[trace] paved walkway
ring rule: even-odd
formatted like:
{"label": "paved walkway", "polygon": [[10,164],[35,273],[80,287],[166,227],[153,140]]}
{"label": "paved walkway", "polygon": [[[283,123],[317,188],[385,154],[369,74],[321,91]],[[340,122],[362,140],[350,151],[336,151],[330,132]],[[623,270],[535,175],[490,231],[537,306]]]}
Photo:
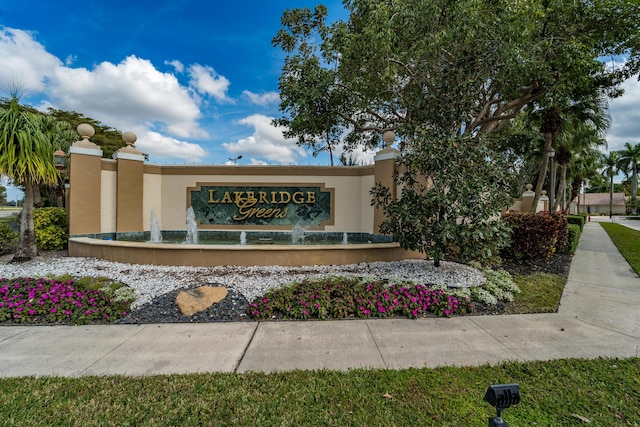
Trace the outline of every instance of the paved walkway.
{"label": "paved walkway", "polygon": [[594,218],[586,226],[573,261],[558,313],[502,316],[474,316],[446,319],[376,319],[372,320],[239,323],[124,325],[85,326],[0,326],[0,376],[49,375],[67,376],[124,374],[141,375],[218,371],[228,372],[271,371],[299,369],[401,368],[452,365],[470,366],[512,360],[546,360],[560,358],[639,357],[640,351],[640,279],[630,268]]}

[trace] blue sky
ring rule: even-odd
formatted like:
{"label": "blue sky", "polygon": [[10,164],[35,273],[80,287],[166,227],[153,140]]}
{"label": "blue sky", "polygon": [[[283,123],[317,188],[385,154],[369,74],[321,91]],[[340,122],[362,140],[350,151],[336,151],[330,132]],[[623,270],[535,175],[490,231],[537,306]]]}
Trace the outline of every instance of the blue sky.
{"label": "blue sky", "polygon": [[[126,1],[29,0],[1,2],[0,7],[0,91],[18,85],[24,91],[23,102],[44,110],[49,106],[65,110],[75,110],[122,131],[131,130],[138,135],[137,148],[149,155],[151,163],[203,164],[223,164],[242,154],[241,164],[330,164],[327,155],[315,157],[282,136],[282,129],[271,126],[271,119],[279,115],[277,86],[284,56],[280,50],[271,45],[271,40],[280,28],[280,17],[286,8],[311,7],[323,2],[328,8],[330,20],[348,18],[340,0],[217,1],[185,0]],[[640,86],[635,79],[625,85],[627,93],[622,99],[611,102],[613,125],[608,138],[610,150],[618,149],[627,141],[640,143]],[[362,161],[369,161],[373,153],[355,153]],[[15,189],[9,189],[9,198],[13,200]]]}

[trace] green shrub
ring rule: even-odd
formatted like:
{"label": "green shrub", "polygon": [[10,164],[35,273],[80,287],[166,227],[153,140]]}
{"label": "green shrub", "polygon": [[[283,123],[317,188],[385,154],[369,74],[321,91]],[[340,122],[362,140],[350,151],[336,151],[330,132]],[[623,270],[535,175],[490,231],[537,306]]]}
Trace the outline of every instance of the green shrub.
{"label": "green shrub", "polygon": [[13,230],[8,224],[2,223],[0,226],[0,255],[4,255],[15,251],[18,243],[19,238],[18,233]]}
{"label": "green shrub", "polygon": [[569,215],[566,217],[567,219],[568,224],[572,224],[579,225],[581,232],[586,222],[586,216],[584,215]]}
{"label": "green shrub", "polygon": [[577,248],[579,241],[581,233],[581,229],[579,225],[569,223],[568,226],[568,243],[565,251],[569,254],[574,254]]}
{"label": "green shrub", "polygon": [[568,244],[568,223],[565,215],[559,214],[552,214],[552,218],[553,216],[557,222],[556,234],[557,238],[555,252],[560,253],[564,252]]}
{"label": "green shrub", "polygon": [[501,256],[506,259],[520,259],[549,258],[555,253],[561,252],[565,249],[568,239],[567,219],[562,215],[547,212],[529,213],[513,212],[505,214],[503,218],[511,228],[511,245],[501,251]]}
{"label": "green shrub", "polygon": [[39,249],[48,250],[59,250],[65,248],[68,238],[68,230],[67,215],[65,209],[52,207],[53,208],[43,208],[35,209],[33,215],[35,236],[36,240],[36,245]]}

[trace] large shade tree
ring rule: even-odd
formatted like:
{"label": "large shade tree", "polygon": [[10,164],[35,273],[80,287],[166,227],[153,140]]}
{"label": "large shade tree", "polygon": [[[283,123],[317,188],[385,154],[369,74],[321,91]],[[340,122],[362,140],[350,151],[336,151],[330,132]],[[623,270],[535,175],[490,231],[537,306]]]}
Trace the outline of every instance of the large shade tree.
{"label": "large shade tree", "polygon": [[[619,84],[638,71],[639,32],[637,18],[640,14],[640,3],[629,0],[551,2],[542,0],[458,0],[408,0],[404,1],[348,0],[343,3],[350,13],[349,21],[326,24],[326,8],[287,10],[282,17],[283,27],[273,41],[287,53],[280,81],[281,107],[285,115],[276,121],[301,143],[316,139],[328,129],[340,127],[350,132],[346,143],[362,143],[377,146],[381,132],[392,127],[401,138],[413,138],[415,129],[423,125],[437,126],[451,135],[494,131],[503,121],[516,117],[526,105],[536,102],[544,109],[561,108],[566,104],[603,92],[613,96],[620,95]],[[615,67],[607,67],[599,58],[627,53],[628,60]]]}
{"label": "large shade tree", "polygon": [[0,109],[0,175],[6,176],[15,183],[24,185],[24,199],[21,218],[19,244],[13,260],[21,260],[30,259],[37,254],[35,239],[33,217],[34,185],[42,184],[53,185],[58,181],[58,172],[54,165],[53,154],[54,149],[42,126],[43,122],[40,115],[28,110],[19,103],[19,98],[13,95],[5,109]]}
{"label": "large shade tree", "polygon": [[[505,123],[517,118],[527,106],[549,111],[603,93],[612,96],[620,95],[619,84],[638,71],[639,32],[637,18],[640,14],[640,4],[633,0],[574,1],[556,2],[545,0],[402,0],[344,0],[344,5],[349,13],[349,20],[326,24],[327,8],[287,10],[282,17],[283,27],[272,41],[287,53],[279,85],[283,115],[276,123],[287,127],[287,135],[298,139],[298,143],[307,144],[322,137],[328,129],[343,132],[347,149],[357,145],[377,147],[383,132],[392,128],[399,137],[402,156],[419,158],[438,153],[437,146],[457,143],[457,138],[471,139],[491,150],[490,138],[484,138]],[[428,181],[435,177],[426,166],[406,169],[396,177],[398,183]],[[397,222],[394,200],[378,198],[379,206],[387,210],[390,222]],[[626,55],[628,60],[607,68],[599,58],[610,55]],[[496,206],[479,201],[477,209],[491,211]],[[436,220],[454,221],[454,214],[436,216]],[[429,246],[432,236],[426,234],[420,237]],[[449,204],[453,201],[440,196],[438,203]],[[459,228],[440,224],[455,234]],[[487,159],[498,158],[498,153],[490,152]],[[444,159],[449,150],[443,149],[439,154]],[[416,205],[422,201],[416,196],[413,200]]]}

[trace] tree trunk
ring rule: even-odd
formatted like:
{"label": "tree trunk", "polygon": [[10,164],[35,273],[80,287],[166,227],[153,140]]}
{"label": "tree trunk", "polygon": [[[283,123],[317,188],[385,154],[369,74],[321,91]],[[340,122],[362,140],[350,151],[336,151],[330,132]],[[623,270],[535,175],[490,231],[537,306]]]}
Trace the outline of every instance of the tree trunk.
{"label": "tree trunk", "polygon": [[567,202],[566,197],[566,191],[567,185],[566,178],[567,164],[561,164],[561,175],[556,196],[560,210],[564,213],[566,209]]}
{"label": "tree trunk", "polygon": [[40,186],[37,184],[32,184],[33,194],[33,201],[32,206],[37,207],[42,207],[42,196],[40,190]]}
{"label": "tree trunk", "polygon": [[547,132],[545,135],[545,143],[543,151],[540,165],[539,174],[535,189],[535,194],[532,207],[532,212],[536,212],[537,207],[540,196],[543,189],[544,184],[547,172],[549,159],[548,158],[548,154],[550,150],[553,140],[553,133]]}
{"label": "tree trunk", "polygon": [[634,167],[632,171],[632,187],[631,198],[633,205],[633,209],[632,213],[635,215],[639,214],[638,213],[637,192],[637,167]]}
{"label": "tree trunk", "polygon": [[567,207],[570,202],[567,201],[567,165],[563,163],[560,167],[560,183],[558,186],[558,192],[560,203],[560,209],[562,213],[566,213]]}
{"label": "tree trunk", "polygon": [[11,262],[20,262],[29,260],[37,255],[37,250],[35,238],[33,215],[33,211],[34,195],[33,190],[34,186],[29,178],[24,184],[24,199],[22,207],[19,242],[17,250]]}
{"label": "tree trunk", "polygon": [[[551,197],[553,194],[553,206],[549,206],[549,213],[556,213],[559,200],[559,194],[556,187],[557,166],[557,162],[552,162],[550,173],[550,178],[549,183],[550,187],[549,194],[551,204]],[[551,188],[552,184],[554,188]]]}
{"label": "tree trunk", "polygon": [[612,214],[613,198],[613,192],[614,188],[613,179],[613,174],[614,173],[610,172],[610,196],[609,213],[610,213],[609,217],[612,218]]}

